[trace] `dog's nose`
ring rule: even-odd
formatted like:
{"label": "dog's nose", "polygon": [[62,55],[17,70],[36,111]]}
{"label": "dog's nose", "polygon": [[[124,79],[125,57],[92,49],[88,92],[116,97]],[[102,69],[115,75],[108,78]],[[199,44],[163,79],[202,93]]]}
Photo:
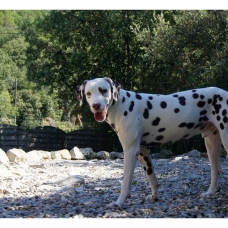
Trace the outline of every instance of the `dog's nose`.
{"label": "dog's nose", "polygon": [[92,105],[93,109],[97,111],[100,109],[101,105],[100,103],[96,103]]}

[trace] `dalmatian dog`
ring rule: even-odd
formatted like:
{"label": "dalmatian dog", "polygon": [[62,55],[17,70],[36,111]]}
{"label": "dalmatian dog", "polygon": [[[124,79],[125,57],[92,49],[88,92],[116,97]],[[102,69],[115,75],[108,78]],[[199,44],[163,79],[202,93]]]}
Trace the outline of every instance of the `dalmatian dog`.
{"label": "dalmatian dog", "polygon": [[147,94],[129,91],[120,88],[119,83],[107,77],[84,81],[77,91],[81,106],[83,104],[83,100],[87,100],[96,121],[101,122],[106,121],[114,129],[118,136],[124,151],[124,172],[120,195],[117,200],[109,205],[110,207],[117,206],[121,208],[128,197],[130,197],[130,189],[137,158],[139,159],[143,166],[153,194],[147,197],[148,200],[155,201],[159,200],[157,194],[159,185],[154,170],[151,157],[147,148],[153,146],[191,137],[201,133],[202,137],[204,138],[211,167],[211,183],[208,191],[202,194],[203,197],[209,197],[215,193],[220,172],[219,159],[219,153],[222,142],[227,152],[228,150],[228,110],[228,93],[221,89],[214,87],[202,88],[179,92],[168,95]]}

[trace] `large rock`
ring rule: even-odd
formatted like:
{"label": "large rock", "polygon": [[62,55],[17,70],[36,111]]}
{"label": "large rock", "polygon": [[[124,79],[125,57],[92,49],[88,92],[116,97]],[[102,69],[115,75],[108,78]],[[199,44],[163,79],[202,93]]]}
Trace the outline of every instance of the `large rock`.
{"label": "large rock", "polygon": [[71,156],[70,152],[66,149],[62,149],[64,150],[55,151],[59,153],[60,153],[62,159],[69,160],[71,160]]}
{"label": "large rock", "polygon": [[81,148],[80,150],[83,155],[84,155],[86,159],[91,159],[96,158],[97,154],[98,153],[93,152],[92,148]]}
{"label": "large rock", "polygon": [[0,148],[0,163],[8,163],[9,161],[9,159],[4,151]]}
{"label": "large rock", "polygon": [[86,158],[82,152],[80,151],[78,147],[75,147],[70,150],[71,159],[74,160],[85,160]]}
{"label": "large rock", "polygon": [[173,156],[173,153],[169,150],[162,150],[160,153],[160,158],[169,158]]}
{"label": "large rock", "polygon": [[18,149],[14,148],[9,150],[8,150],[6,154],[10,162],[24,162],[28,159],[26,158],[27,156],[26,151],[25,153],[22,149]]}
{"label": "large rock", "polygon": [[61,158],[62,158],[60,153],[58,152],[52,151],[51,154],[51,158],[57,160],[61,160]]}
{"label": "large rock", "polygon": [[110,154],[108,152],[104,151],[99,151],[101,152],[97,152],[96,156],[98,159],[102,159],[107,160],[105,159],[110,159]]}
{"label": "large rock", "polygon": [[113,159],[120,158],[118,159],[123,159],[124,158],[124,154],[121,152],[116,152],[112,151],[114,152],[110,152],[110,158]]}
{"label": "large rock", "polygon": [[41,152],[42,151],[34,150],[33,151],[27,152],[27,160],[30,161],[38,161],[43,160],[43,156]]}
{"label": "large rock", "polygon": [[195,157],[200,158],[201,157],[201,153],[200,152],[196,150],[193,150],[189,152],[186,154],[190,157]]}

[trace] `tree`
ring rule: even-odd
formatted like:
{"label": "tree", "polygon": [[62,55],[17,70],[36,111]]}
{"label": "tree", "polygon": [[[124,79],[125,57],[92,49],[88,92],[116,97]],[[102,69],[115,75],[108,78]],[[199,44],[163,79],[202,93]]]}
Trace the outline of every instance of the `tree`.
{"label": "tree", "polygon": [[154,15],[155,27],[142,30],[138,25],[133,29],[142,45],[141,47],[144,51],[143,56],[145,62],[148,66],[148,69],[144,76],[145,86],[148,86],[148,90],[154,91],[157,93],[165,93],[165,94],[179,90],[215,85],[220,86],[225,89],[228,89],[228,85],[225,77],[222,83],[218,83],[218,79],[226,73],[228,68],[227,61],[227,44],[226,40],[227,34],[227,21],[228,15],[227,11],[180,11],[173,16],[173,24],[166,20],[164,14]]}

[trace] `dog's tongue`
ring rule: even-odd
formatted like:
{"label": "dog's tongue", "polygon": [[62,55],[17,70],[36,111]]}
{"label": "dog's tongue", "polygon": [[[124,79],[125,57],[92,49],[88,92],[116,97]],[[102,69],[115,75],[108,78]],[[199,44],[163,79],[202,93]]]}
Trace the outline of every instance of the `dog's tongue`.
{"label": "dog's tongue", "polygon": [[105,120],[107,111],[105,110],[101,112],[98,112],[94,113],[94,117],[96,121],[100,122]]}

